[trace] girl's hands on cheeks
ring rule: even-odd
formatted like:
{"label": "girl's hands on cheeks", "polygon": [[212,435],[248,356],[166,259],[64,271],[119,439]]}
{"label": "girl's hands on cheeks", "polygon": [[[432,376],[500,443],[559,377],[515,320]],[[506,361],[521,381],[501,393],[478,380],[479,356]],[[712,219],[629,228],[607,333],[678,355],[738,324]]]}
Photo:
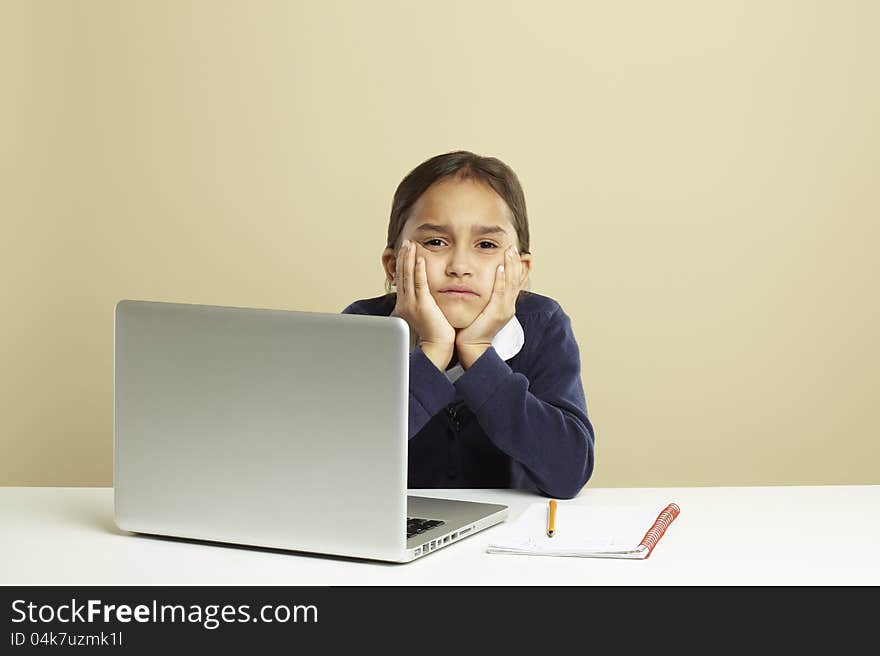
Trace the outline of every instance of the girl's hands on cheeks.
{"label": "girl's hands on cheeks", "polygon": [[430,292],[427,281],[426,267],[423,256],[417,257],[417,245],[405,239],[397,255],[396,274],[397,295],[396,306],[390,315],[404,319],[419,338],[419,344],[423,346],[428,345],[446,350],[454,348],[456,332],[440,309]]}

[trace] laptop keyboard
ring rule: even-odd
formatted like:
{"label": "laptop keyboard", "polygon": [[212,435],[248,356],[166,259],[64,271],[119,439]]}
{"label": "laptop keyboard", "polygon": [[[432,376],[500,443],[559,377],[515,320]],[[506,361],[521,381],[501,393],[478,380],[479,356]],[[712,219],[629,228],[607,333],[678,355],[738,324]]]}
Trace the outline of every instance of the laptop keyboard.
{"label": "laptop keyboard", "polygon": [[414,536],[427,531],[438,526],[445,524],[445,522],[441,520],[436,520],[413,518],[407,517],[407,538],[410,538]]}

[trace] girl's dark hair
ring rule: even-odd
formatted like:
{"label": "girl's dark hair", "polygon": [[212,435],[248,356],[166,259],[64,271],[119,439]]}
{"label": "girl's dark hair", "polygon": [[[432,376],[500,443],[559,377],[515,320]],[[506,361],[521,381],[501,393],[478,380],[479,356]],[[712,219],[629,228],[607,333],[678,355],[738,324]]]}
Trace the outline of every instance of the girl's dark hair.
{"label": "girl's dark hair", "polygon": [[[401,233],[414,205],[420,196],[434,183],[454,175],[463,180],[475,180],[487,184],[506,202],[512,213],[512,223],[517,235],[518,249],[521,254],[529,254],[530,242],[526,205],[523,191],[517,176],[509,166],[497,158],[481,156],[468,151],[461,150],[434,156],[419,165],[406,175],[397,188],[393,198],[389,222],[386,247],[396,250]],[[391,293],[390,282],[385,278],[386,293]]]}

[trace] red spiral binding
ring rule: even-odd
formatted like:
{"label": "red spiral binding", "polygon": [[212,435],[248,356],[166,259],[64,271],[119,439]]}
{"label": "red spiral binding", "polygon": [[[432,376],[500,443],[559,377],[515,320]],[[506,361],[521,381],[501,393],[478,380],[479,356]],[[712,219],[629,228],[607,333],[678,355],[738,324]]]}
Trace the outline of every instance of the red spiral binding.
{"label": "red spiral binding", "polygon": [[670,503],[658,516],[653,524],[643,538],[639,546],[647,548],[648,552],[645,558],[649,557],[652,551],[671,523],[680,514],[680,507],[674,503]]}

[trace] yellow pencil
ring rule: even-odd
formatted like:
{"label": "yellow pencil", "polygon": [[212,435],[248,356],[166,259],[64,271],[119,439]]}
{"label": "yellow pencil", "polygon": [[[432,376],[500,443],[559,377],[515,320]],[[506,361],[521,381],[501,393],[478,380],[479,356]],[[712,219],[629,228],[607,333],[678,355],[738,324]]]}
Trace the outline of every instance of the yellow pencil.
{"label": "yellow pencil", "polygon": [[548,522],[547,533],[548,537],[553,537],[555,533],[555,529],[556,511],[557,504],[556,500],[550,500],[549,503]]}

